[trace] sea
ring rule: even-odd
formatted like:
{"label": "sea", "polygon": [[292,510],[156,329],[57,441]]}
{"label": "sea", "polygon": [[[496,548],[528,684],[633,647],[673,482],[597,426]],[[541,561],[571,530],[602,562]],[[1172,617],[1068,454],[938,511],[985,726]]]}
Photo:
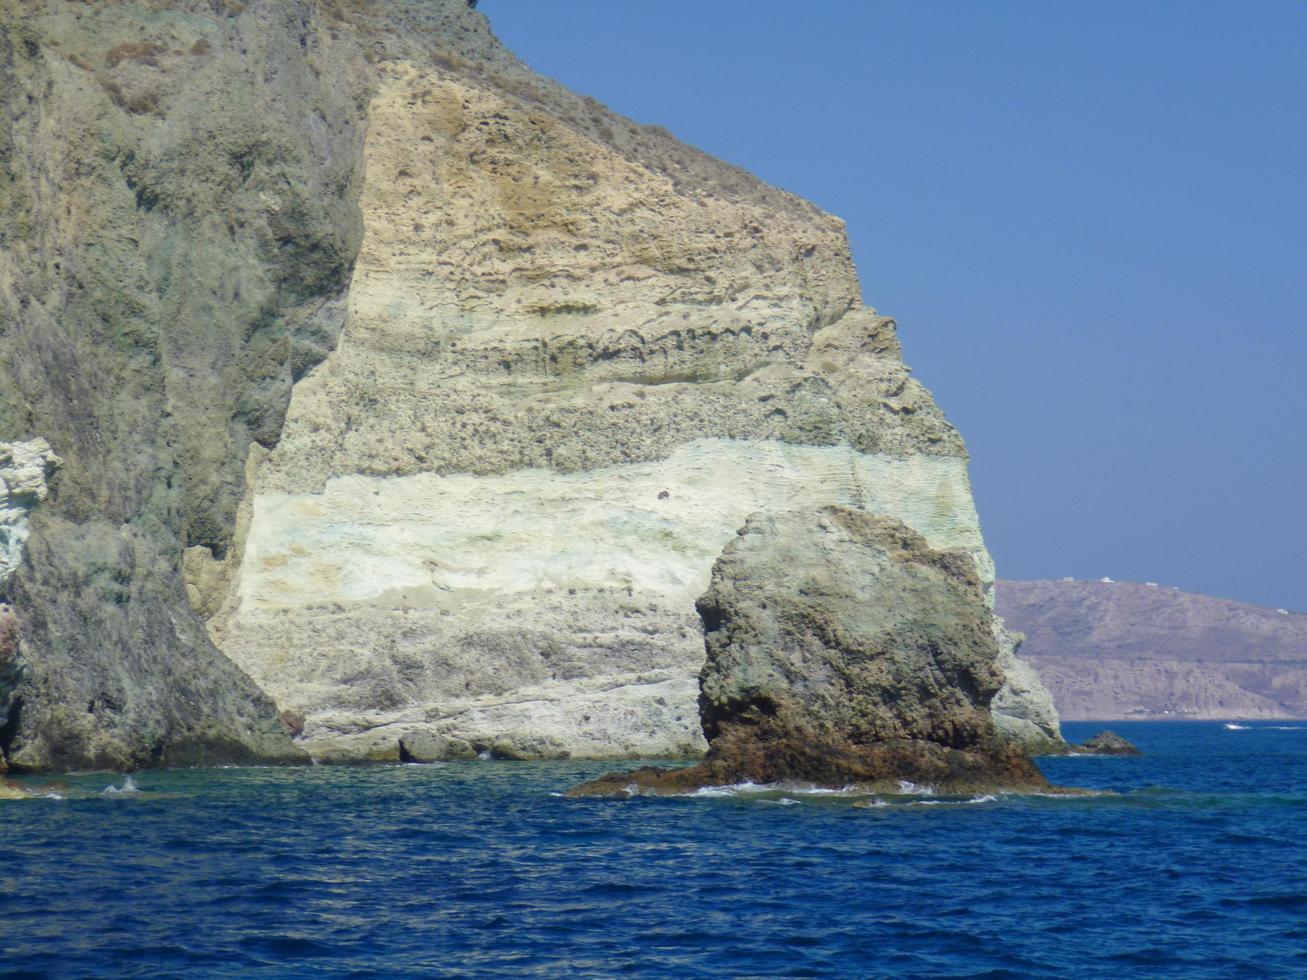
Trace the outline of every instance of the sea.
{"label": "sea", "polygon": [[[67,777],[44,798],[0,802],[0,976],[425,977],[1307,977],[1307,722],[1113,723],[1145,753],[1139,758],[1071,757],[1040,760],[1049,780],[1094,794],[938,796],[919,786],[880,796],[739,786],[678,798],[572,799],[562,792],[613,767],[605,763],[481,761],[430,765],[185,770]],[[1067,723],[1067,737],[1080,740],[1105,726]]]}

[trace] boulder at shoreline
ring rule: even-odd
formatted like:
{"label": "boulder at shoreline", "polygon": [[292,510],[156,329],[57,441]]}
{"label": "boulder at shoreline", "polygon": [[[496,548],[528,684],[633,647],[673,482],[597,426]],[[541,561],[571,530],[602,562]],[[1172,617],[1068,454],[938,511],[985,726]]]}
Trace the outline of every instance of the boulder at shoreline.
{"label": "boulder at shoreline", "polygon": [[945,792],[1048,788],[1048,784],[1023,749],[997,732],[989,706],[1003,682],[996,640],[973,559],[963,551],[934,551],[920,534],[896,520],[845,507],[828,507],[751,517],[716,562],[709,591],[697,602],[706,633],[707,661],[700,676],[700,717],[710,749],[703,763],[676,771],[648,768],[602,777],[572,791],[574,796],[687,792],[704,786],[753,782],[898,789],[903,781]]}

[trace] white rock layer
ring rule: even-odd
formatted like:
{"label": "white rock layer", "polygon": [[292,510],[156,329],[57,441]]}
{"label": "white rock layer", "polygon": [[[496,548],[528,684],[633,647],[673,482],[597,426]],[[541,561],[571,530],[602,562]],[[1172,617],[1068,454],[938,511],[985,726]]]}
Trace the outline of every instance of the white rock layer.
{"label": "white rock layer", "polygon": [[922,531],[935,547],[971,550],[989,582],[994,574],[978,530],[963,460],[951,457],[863,455],[847,447],[809,447],[757,440],[708,439],[683,446],[666,460],[566,474],[530,468],[499,476],[333,477],[321,494],[258,494],[238,587],[239,612],[224,637],[224,650],[280,702],[308,715],[310,741],[367,728],[388,745],[414,724],[481,743],[536,744],[547,754],[611,756],[682,754],[700,748],[696,679],[705,652],[694,600],[705,591],[715,558],[752,512],[791,509],[812,500],[836,502],[898,517]]}
{"label": "white rock layer", "polygon": [[44,438],[39,438],[26,442],[0,443],[0,583],[4,582],[17,568],[21,561],[28,532],[29,513],[48,496],[48,480],[61,462]]}

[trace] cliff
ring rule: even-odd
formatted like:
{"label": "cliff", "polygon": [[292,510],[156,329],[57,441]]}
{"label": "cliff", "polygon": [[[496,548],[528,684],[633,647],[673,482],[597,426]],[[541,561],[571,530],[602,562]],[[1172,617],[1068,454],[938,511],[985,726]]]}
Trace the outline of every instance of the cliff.
{"label": "cliff", "polygon": [[[994,576],[971,498],[963,443],[901,361],[894,322],[863,306],[842,223],[808,204],[535,75],[503,49],[464,0],[117,3],[0,2],[0,89],[6,102],[0,148],[0,440],[46,440],[63,462],[47,500],[31,511],[23,563],[4,587],[19,626],[15,668],[0,695],[11,708],[0,747],[17,767],[135,766],[187,759],[294,758],[298,747],[321,759],[397,758],[401,739],[522,756],[680,755],[703,749],[694,706],[703,635],[693,608],[717,555],[750,513],[832,503],[900,518],[936,548],[966,550],[987,590]],[[1056,717],[1030,676],[999,699],[1017,737],[1056,737]]]}
{"label": "cliff", "polygon": [[1027,635],[1020,652],[1031,661],[1052,691],[1062,717],[1074,719],[1163,718],[1307,718],[1307,616],[1143,583],[1068,581],[1000,582],[997,589],[998,609],[1012,628]]}

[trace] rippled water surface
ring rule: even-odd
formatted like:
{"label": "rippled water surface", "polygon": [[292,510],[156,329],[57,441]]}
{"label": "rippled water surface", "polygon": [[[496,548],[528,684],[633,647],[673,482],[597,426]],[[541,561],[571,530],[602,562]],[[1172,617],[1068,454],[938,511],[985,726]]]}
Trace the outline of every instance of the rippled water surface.
{"label": "rippled water surface", "polygon": [[[1052,781],[1118,793],[1084,798],[861,798],[746,792],[673,799],[573,800],[554,795],[609,768],[601,764],[481,762],[432,766],[184,771],[136,775],[134,793],[122,777],[86,776],[69,780],[63,797],[0,803],[0,970],[56,975],[605,975],[1307,976],[1307,725],[1256,723],[1237,731],[1215,723],[1114,725],[1147,753],[1142,759],[1064,758],[1041,763]],[[1081,738],[1102,726],[1067,725],[1069,737]]]}

